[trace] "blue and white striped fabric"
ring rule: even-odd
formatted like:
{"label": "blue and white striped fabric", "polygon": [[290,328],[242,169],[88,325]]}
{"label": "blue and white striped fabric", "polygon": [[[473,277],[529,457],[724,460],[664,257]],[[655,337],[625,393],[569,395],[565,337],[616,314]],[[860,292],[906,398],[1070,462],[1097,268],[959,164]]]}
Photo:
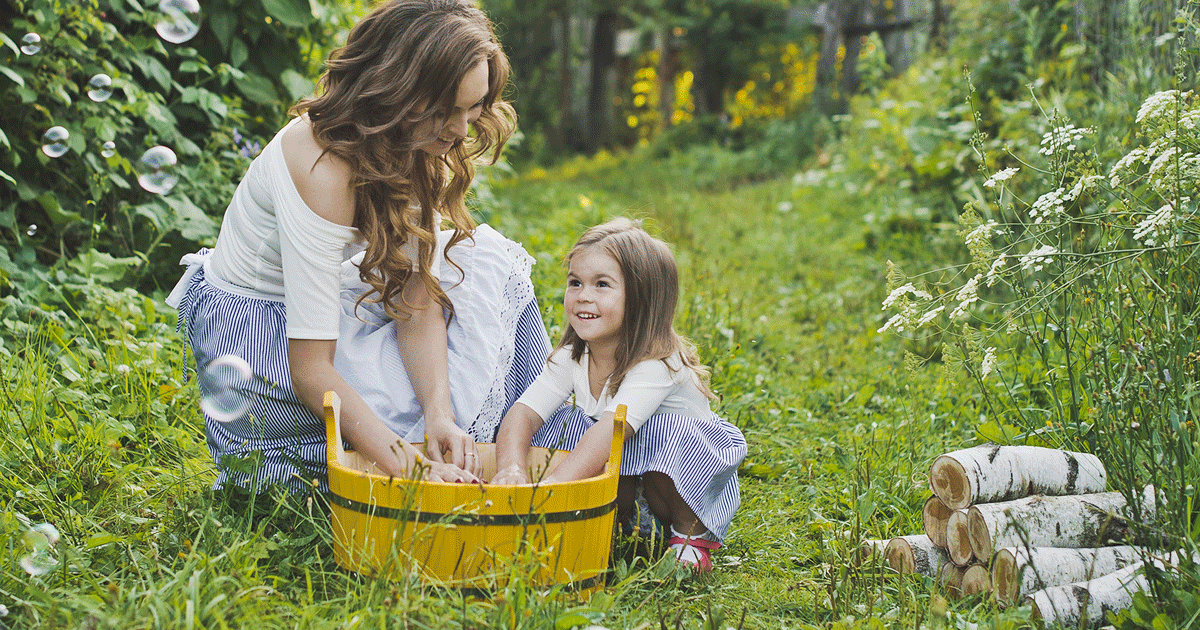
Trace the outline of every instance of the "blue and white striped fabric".
{"label": "blue and white striped fabric", "polygon": [[[650,471],[660,472],[671,478],[681,496],[705,526],[719,541],[723,541],[733,516],[740,504],[737,470],[748,450],[744,436],[738,428],[714,414],[709,418],[701,419],[675,414],[657,414],[650,417],[624,445],[620,472],[622,476],[640,476]],[[552,414],[532,439],[535,446],[572,450],[582,434],[596,422],[578,408],[565,404]]]}
{"label": "blue and white striped fabric", "polygon": [[[199,374],[214,360],[225,355],[239,356],[249,364],[256,378],[241,387],[251,406],[247,414],[228,423],[205,417],[209,450],[220,472],[214,488],[230,483],[250,487],[281,483],[296,489],[313,488],[327,490],[325,423],[302,404],[292,390],[287,357],[286,310],[283,302],[237,295],[222,288],[220,279],[206,279],[202,250],[199,257],[189,257],[192,264],[177,292],[180,327],[186,331]],[[512,286],[492,296],[510,303],[471,304],[470,282],[451,282],[453,289],[447,291],[461,317],[450,322],[451,370],[463,370],[462,364],[481,365],[481,361],[467,358],[472,333],[460,330],[490,313],[494,318],[509,310],[497,334],[505,335],[506,355],[498,364],[507,368],[498,378],[498,399],[483,406],[491,420],[482,424],[477,417],[458,420],[479,441],[494,441],[497,422],[540,372],[551,347],[528,279],[528,265],[513,268],[523,277],[517,291]],[[372,408],[402,435],[424,431],[417,417],[396,417],[397,404],[385,400]],[[391,362],[391,372],[371,374],[376,381],[398,384],[394,391],[403,392],[408,379],[401,362]],[[492,374],[464,377],[451,381],[451,398],[457,398],[455,390],[477,389],[496,379]],[[356,343],[339,341],[339,352],[356,353]],[[200,379],[201,396],[208,395],[205,379]],[[465,263],[462,268],[469,278],[473,267]],[[397,351],[394,334],[388,346]]]}

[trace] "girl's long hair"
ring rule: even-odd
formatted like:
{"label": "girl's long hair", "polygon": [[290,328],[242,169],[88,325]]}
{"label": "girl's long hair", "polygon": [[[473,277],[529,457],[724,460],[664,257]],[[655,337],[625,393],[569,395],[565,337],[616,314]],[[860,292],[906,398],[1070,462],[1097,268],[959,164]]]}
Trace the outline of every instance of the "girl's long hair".
{"label": "girl's long hair", "polygon": [[[466,207],[465,198],[474,177],[474,162],[489,152],[493,164],[515,128],[516,112],[501,98],[511,70],[487,17],[469,0],[391,0],[377,6],[353,27],[345,45],[330,55],[318,95],[301,100],[292,109],[293,116],[307,112],[314,135],[326,152],[347,162],[351,166],[355,211],[353,223],[367,243],[359,275],[373,289],[360,298],[382,303],[387,314],[394,319],[406,319],[412,311],[401,292],[415,269],[435,301],[452,313],[453,307],[431,272],[440,226],[434,220],[438,213],[455,228],[446,250],[470,236],[476,225]],[[456,105],[458,87],[467,72],[485,60],[490,81],[480,117],[473,125],[476,134],[456,143],[445,156],[433,157],[417,147],[435,138],[413,138],[413,126],[432,117],[434,134]],[[415,239],[418,261],[411,260],[400,248]]]}
{"label": "girl's long hair", "polygon": [[[625,289],[622,332],[624,339],[617,349],[614,369],[609,378],[609,395],[615,395],[630,369],[644,360],[661,360],[670,367],[670,359],[677,356],[685,368],[695,373],[701,391],[710,398],[716,398],[708,387],[709,371],[700,361],[694,345],[674,330],[673,323],[679,295],[678,271],[673,254],[666,243],[649,235],[641,226],[641,222],[625,218],[618,218],[586,230],[568,254],[565,263],[569,268],[571,260],[582,252],[597,248],[611,256],[619,265]],[[581,360],[587,345],[568,323],[556,349],[571,345],[571,359],[577,362]]]}

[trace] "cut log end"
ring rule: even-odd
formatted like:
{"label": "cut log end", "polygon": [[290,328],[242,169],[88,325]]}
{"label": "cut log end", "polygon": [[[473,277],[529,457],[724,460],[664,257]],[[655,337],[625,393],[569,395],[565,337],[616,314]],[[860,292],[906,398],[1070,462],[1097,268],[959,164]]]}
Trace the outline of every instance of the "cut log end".
{"label": "cut log end", "polygon": [[947,521],[946,534],[946,543],[948,555],[953,563],[960,566],[970,565],[973,558],[972,546],[969,537],[967,513],[964,509],[953,512]]}
{"label": "cut log end", "polygon": [[948,564],[943,566],[938,576],[938,580],[943,588],[946,595],[951,599],[957,599],[962,597],[962,581],[966,568],[952,564]]}
{"label": "cut log end", "polygon": [[973,554],[978,558],[982,559],[991,557],[993,553],[993,538],[986,522],[979,509],[974,506],[967,511],[966,521],[968,542]]}
{"label": "cut log end", "polygon": [[946,549],[946,523],[953,510],[947,507],[936,494],[927,499],[922,510],[922,517],[925,533],[936,546]]}
{"label": "cut log end", "polygon": [[884,551],[884,556],[888,564],[896,571],[900,573],[912,573],[915,569],[915,564],[914,553],[909,542],[901,538],[893,538],[887,544]]}
{"label": "cut log end", "polygon": [[995,597],[1001,607],[1013,606],[1018,593],[1018,582],[1019,578],[1016,557],[1009,549],[1001,549],[996,552],[992,564],[992,584]]}
{"label": "cut log end", "polygon": [[930,469],[930,481],[932,490],[945,506],[952,510],[962,509],[970,505],[972,501],[972,492],[966,471],[962,464],[952,457],[942,455],[935,460]]}
{"label": "cut log end", "polygon": [[992,586],[990,575],[985,565],[981,564],[976,564],[966,568],[963,574],[961,584],[961,591],[964,596],[968,596],[980,594],[987,594],[991,592]]}

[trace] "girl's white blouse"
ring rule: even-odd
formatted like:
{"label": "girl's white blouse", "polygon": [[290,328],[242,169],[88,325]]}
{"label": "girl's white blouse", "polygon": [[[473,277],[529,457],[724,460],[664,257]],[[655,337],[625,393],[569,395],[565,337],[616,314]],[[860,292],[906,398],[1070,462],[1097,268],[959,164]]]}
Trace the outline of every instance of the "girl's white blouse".
{"label": "girl's white blouse", "polygon": [[631,368],[615,395],[610,395],[607,381],[598,399],[591,394],[588,374],[589,356],[586,349],[578,363],[571,360],[571,346],[565,346],[552,353],[543,371],[518,400],[530,408],[544,420],[561,404],[573,395],[575,404],[589,416],[596,418],[606,412],[614,412],[619,404],[627,405],[626,421],[635,432],[653,415],[660,413],[673,413],[706,420],[711,414],[708,399],[700,388],[698,377],[692,370],[685,368],[679,356],[669,357],[666,362],[659,360],[642,361]]}

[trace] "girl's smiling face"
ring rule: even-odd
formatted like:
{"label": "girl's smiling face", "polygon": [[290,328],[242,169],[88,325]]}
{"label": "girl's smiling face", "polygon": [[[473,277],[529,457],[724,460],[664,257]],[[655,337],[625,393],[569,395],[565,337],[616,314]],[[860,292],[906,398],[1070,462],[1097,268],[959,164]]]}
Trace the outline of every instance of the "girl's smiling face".
{"label": "girl's smiling face", "polygon": [[625,289],[623,276],[617,260],[599,247],[592,247],[577,254],[571,258],[564,301],[565,311],[568,322],[580,339],[586,341],[591,352],[611,352],[621,339],[625,308]]}

